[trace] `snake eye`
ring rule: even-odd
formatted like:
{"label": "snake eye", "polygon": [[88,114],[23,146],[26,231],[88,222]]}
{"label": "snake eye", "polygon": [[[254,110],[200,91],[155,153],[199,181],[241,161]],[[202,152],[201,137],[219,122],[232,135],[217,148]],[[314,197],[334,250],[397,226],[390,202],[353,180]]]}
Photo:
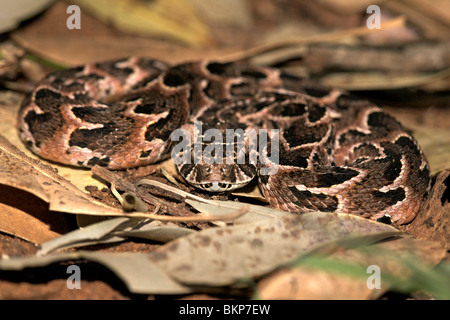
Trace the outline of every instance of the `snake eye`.
{"label": "snake eye", "polygon": [[211,174],[211,170],[212,172],[211,167],[207,166],[205,168],[204,166],[204,171],[209,174]]}

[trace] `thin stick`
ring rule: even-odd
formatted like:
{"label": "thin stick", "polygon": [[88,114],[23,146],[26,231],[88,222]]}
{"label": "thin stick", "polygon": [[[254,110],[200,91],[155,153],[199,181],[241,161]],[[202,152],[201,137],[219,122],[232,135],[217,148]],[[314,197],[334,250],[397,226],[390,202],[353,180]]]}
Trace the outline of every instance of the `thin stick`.
{"label": "thin stick", "polygon": [[197,200],[203,202],[214,204],[214,202],[200,197],[196,196],[184,191],[168,185],[155,180],[147,179],[140,179],[136,184],[137,186],[142,185],[152,185],[171,192],[181,196],[184,198],[189,198]]}
{"label": "thin stick", "polygon": [[135,217],[152,219],[161,221],[184,222],[190,222],[213,221],[224,221],[236,219],[249,211],[249,205],[244,205],[238,210],[232,213],[224,215],[218,216],[199,215],[183,217],[179,216],[167,216],[159,215],[152,213],[132,213],[125,215],[128,217]]}

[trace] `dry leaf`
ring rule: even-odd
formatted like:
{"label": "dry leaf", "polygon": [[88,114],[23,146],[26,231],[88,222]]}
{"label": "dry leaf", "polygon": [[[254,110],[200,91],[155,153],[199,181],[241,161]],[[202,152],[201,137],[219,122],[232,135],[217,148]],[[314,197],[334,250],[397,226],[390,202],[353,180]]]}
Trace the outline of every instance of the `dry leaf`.
{"label": "dry leaf", "polygon": [[65,25],[68,15],[66,11],[68,4],[64,2],[56,2],[44,15],[15,31],[11,34],[11,38],[26,50],[52,62],[67,66],[74,66],[87,63],[121,58],[132,55],[149,57],[162,60],[171,63],[176,63],[207,58],[212,58],[240,50],[242,45],[233,44],[225,48],[204,48],[200,50],[175,42],[170,42],[164,39],[141,37],[122,33],[91,16],[82,12],[81,30],[69,30]]}
{"label": "dry leaf", "polygon": [[[14,145],[28,156],[34,159],[41,159],[30,151],[19,138],[16,126],[15,127],[18,111],[23,97],[24,96],[11,91],[7,91],[3,92],[0,92],[0,120],[0,135],[3,135],[10,143]],[[90,171],[82,168],[76,168],[52,163],[52,167],[56,168],[60,176],[68,180],[78,188],[83,191],[86,185],[96,186],[101,189],[104,185],[100,181],[93,179]]]}
{"label": "dry leaf", "polygon": [[117,218],[104,220],[90,225],[84,228],[75,230],[65,234],[57,238],[41,244],[41,248],[37,253],[38,256],[46,255],[57,250],[93,245],[117,242],[123,241],[130,237],[150,240],[162,242],[168,242],[195,232],[194,230],[182,227],[162,225],[159,221],[155,221],[149,222],[142,219],[129,219],[125,217],[119,217]]}
{"label": "dry leaf", "polygon": [[[150,223],[149,227],[145,227],[133,230],[127,231],[120,231],[115,233],[116,235],[124,237],[128,237],[144,239],[165,243],[181,237],[183,237],[196,232],[195,230],[187,228],[175,226],[163,226],[165,225],[157,226],[150,226]],[[153,222],[159,222],[158,220]]]}
{"label": "dry leaf", "polygon": [[119,29],[145,35],[156,35],[180,40],[191,45],[204,45],[211,41],[211,37],[205,24],[200,20],[195,11],[188,2],[180,0],[158,0],[149,2],[145,2],[132,0],[99,0],[95,1],[77,0],[73,2],[103,21],[113,24]]}
{"label": "dry leaf", "polygon": [[[397,73],[418,73],[435,72],[447,69],[450,65],[450,45],[449,41],[443,41],[439,43],[418,42],[410,44],[406,44],[400,47],[384,46],[377,46],[375,51],[374,46],[360,45],[322,44],[308,46],[307,50],[304,54],[304,60],[303,64],[308,67],[312,73],[322,73],[338,70],[355,72],[366,71],[390,72]],[[430,60],[430,55],[435,58]]]}
{"label": "dry leaf", "polygon": [[394,89],[416,87],[427,84],[450,77],[450,68],[430,74],[423,74],[419,73],[411,74],[396,74],[373,72],[332,73],[328,74],[320,79],[320,82],[327,86],[340,88],[348,90],[371,90]]}
{"label": "dry leaf", "polygon": [[0,184],[0,231],[37,244],[59,237],[63,233],[67,232],[68,228],[66,220],[62,215],[57,216],[49,215],[48,204],[40,199],[20,190]]}
{"label": "dry leaf", "polygon": [[424,209],[407,228],[406,230],[418,238],[437,241],[441,243],[445,248],[450,249],[450,192],[450,169],[448,169],[436,174],[436,179],[427,202]]}
{"label": "dry leaf", "polygon": [[[41,245],[41,249],[37,253],[38,257],[47,254],[58,249],[73,247],[77,245],[89,243],[90,244],[95,243],[99,243],[101,239],[110,234],[116,229],[125,224],[130,224],[129,218],[121,217],[118,218],[105,220],[81,229],[77,229],[68,233],[67,233],[60,237],[44,243]],[[92,240],[98,240],[96,242]]]}
{"label": "dry leaf", "polygon": [[[445,258],[445,250],[436,242],[417,240],[403,238],[374,244],[368,247],[340,250],[326,257],[320,256],[311,256],[299,260],[297,266],[281,270],[262,280],[258,285],[258,297],[264,299],[338,299],[342,300],[363,299],[376,299],[388,290],[392,284],[400,280],[407,281],[413,276],[415,270],[412,263],[430,269]],[[367,281],[373,272],[367,272],[368,267],[374,265],[379,267],[381,277],[380,288],[368,288]]]}
{"label": "dry leaf", "polygon": [[4,1],[0,2],[0,33],[4,33],[12,30],[17,27],[19,23],[33,16],[38,14],[42,11],[49,6],[52,0],[16,0],[14,1]]}
{"label": "dry leaf", "polygon": [[18,149],[2,136],[0,134],[0,183],[8,186],[26,191],[41,199],[49,204],[49,210],[54,211],[81,214],[108,215],[123,215],[122,211],[107,206],[93,199],[56,173],[53,168],[38,161],[30,158]]}
{"label": "dry leaf", "polygon": [[171,242],[160,247],[150,254],[153,260],[173,277],[182,283],[200,285],[229,285],[241,280],[257,277],[293,260],[300,255],[315,249],[326,243],[334,243],[359,237],[379,239],[398,234],[398,230],[389,226],[351,215],[318,212],[299,215],[276,218],[236,226],[206,229]]}
{"label": "dry leaf", "polygon": [[329,7],[338,12],[342,14],[354,13],[358,13],[365,10],[369,5],[377,3],[381,1],[367,0],[320,0],[320,4],[326,7]]}
{"label": "dry leaf", "polygon": [[25,51],[11,41],[0,42],[0,80],[2,83],[4,79],[9,79],[14,80],[18,75],[20,67],[20,62],[21,58],[25,55]]}
{"label": "dry leaf", "polygon": [[[209,220],[209,217],[172,217],[154,214],[134,212],[128,214],[119,209],[107,206],[103,203],[96,200],[77,188],[67,180],[58,175],[53,168],[27,156],[8,141],[4,137],[0,135],[0,184],[4,184],[19,189],[26,191],[49,203],[49,210],[68,213],[92,215],[111,216],[122,216],[148,218],[170,221],[202,221]],[[229,215],[228,219],[233,219],[243,214],[242,210]],[[226,221],[227,217],[221,217]]]}
{"label": "dry leaf", "polygon": [[[432,268],[444,259],[446,255],[446,251],[444,247],[436,241],[432,241],[416,239],[406,237],[404,238],[396,239],[391,241],[381,242],[373,246],[374,252],[375,254],[377,250],[381,253],[377,257],[373,256],[369,250],[366,254],[367,263],[374,263],[378,260],[381,268],[386,264],[386,268],[391,273],[396,274],[396,276],[404,276],[405,274],[402,269],[394,266],[391,268],[387,265],[392,264],[393,260],[402,261],[409,259],[413,259]],[[390,254],[382,255],[383,252],[390,252]]]}
{"label": "dry leaf", "polygon": [[353,277],[344,275],[338,275],[326,271],[301,268],[295,268],[293,269],[284,269],[262,280],[258,285],[258,298],[265,300],[281,299],[286,300],[357,300],[370,299],[375,291],[368,288],[365,282]]}
{"label": "dry leaf", "polygon": [[245,198],[249,198],[255,200],[265,203],[268,203],[268,201],[262,194],[257,183],[249,183],[247,185],[232,192],[232,195],[239,197]]}
{"label": "dry leaf", "polygon": [[219,0],[211,0],[207,1],[199,0],[188,0],[188,2],[195,6],[203,17],[212,23],[218,25],[234,25],[242,27],[249,27],[252,23],[252,17],[248,2],[239,0],[229,0],[225,1]]}
{"label": "dry leaf", "polygon": [[450,30],[450,24],[448,19],[449,15],[448,13],[450,6],[450,2],[446,0],[427,2],[419,0],[398,0],[396,1],[386,1],[384,4],[384,8],[404,15],[412,25],[414,25],[427,39],[447,38]]}
{"label": "dry leaf", "polygon": [[79,252],[59,254],[37,257],[18,257],[6,259],[0,259],[0,270],[17,271],[27,268],[38,267],[44,267],[54,263],[69,261],[86,260],[99,263],[110,269],[115,275],[125,283],[130,292],[140,294],[185,294],[190,292],[190,289],[178,283],[169,277],[166,273],[150,260],[146,254],[134,253],[115,253],[95,252],[79,251]]}
{"label": "dry leaf", "polygon": [[180,187],[178,183],[174,177],[174,176],[167,172],[165,169],[161,168],[160,170],[164,177],[170,182],[178,187]]}

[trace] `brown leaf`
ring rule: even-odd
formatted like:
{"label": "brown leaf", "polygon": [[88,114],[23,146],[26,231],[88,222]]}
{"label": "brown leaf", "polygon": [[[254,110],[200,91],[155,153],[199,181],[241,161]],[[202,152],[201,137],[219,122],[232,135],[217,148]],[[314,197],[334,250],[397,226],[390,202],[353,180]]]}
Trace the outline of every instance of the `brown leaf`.
{"label": "brown leaf", "polygon": [[[11,91],[0,92],[0,120],[0,135],[3,135],[10,143],[14,145],[28,156],[32,158],[41,160],[40,158],[30,151],[20,139],[15,125],[18,112],[23,95],[21,95]],[[92,178],[91,172],[83,168],[76,168],[52,163],[52,166],[58,170],[58,174],[68,180],[80,190],[84,190],[85,186],[96,186],[100,189],[104,187],[104,184],[97,180]]]}
{"label": "brown leaf", "polygon": [[293,269],[284,269],[261,281],[258,286],[258,294],[260,299],[267,300],[279,299],[288,300],[355,300],[370,299],[373,294],[373,290],[368,288],[365,282],[353,277],[344,275],[339,275],[321,270],[314,270],[303,268],[295,268]]}
{"label": "brown leaf", "polygon": [[[445,257],[446,251],[436,242],[402,238],[371,245],[366,251],[358,248],[338,251],[326,257],[321,257],[325,262],[321,265],[312,263],[305,265],[300,261],[298,266],[281,270],[260,281],[258,285],[258,296],[263,299],[334,299],[347,300],[376,299],[390,288],[390,280],[382,276],[388,274],[395,279],[408,279],[413,272],[409,265],[413,260],[430,269],[441,261]],[[367,285],[367,280],[371,273],[367,273],[367,268],[372,265],[379,266],[382,278],[379,289],[370,289]],[[346,271],[338,268],[343,264],[348,266]],[[327,269],[322,269],[326,262]]]}
{"label": "brown leaf", "polygon": [[337,73],[331,73],[321,78],[320,82],[331,87],[337,87],[349,90],[373,90],[394,89],[414,87],[424,85],[439,80],[447,78],[450,74],[450,68],[431,74],[413,73],[397,74],[374,72],[359,72]]}
{"label": "brown leaf", "polygon": [[122,32],[98,20],[82,11],[81,30],[69,30],[65,24],[69,16],[66,12],[68,4],[63,2],[56,2],[46,13],[29,24],[13,32],[11,36],[17,43],[28,51],[55,63],[67,66],[73,66],[85,63],[119,58],[133,55],[138,56],[145,56],[166,61],[172,63],[215,57],[237,51],[242,48],[235,45],[224,48],[207,48],[197,49],[163,39],[144,37],[139,37]]}
{"label": "brown leaf", "polygon": [[184,43],[197,46],[209,43],[212,39],[207,27],[202,21],[196,12],[187,1],[172,0],[144,2],[133,0],[116,0],[112,2],[108,0],[87,1],[85,0],[77,0],[73,2],[78,4],[85,10],[99,19],[113,25],[119,30],[128,31],[134,34],[147,35],[155,35],[169,39],[175,39]]}
{"label": "brown leaf", "polygon": [[416,28],[428,39],[444,38],[448,38],[448,34],[450,29],[449,16],[450,1],[446,0],[436,1],[428,3],[420,0],[405,0],[401,1],[389,1],[384,4],[386,9],[404,15],[412,25]]}
{"label": "brown leaf", "polygon": [[122,215],[122,211],[109,207],[102,203],[96,201],[80,190],[68,181],[57,174],[53,168],[27,156],[2,136],[0,134],[0,183],[9,186],[26,191],[49,203],[49,210],[54,211],[81,214],[110,215]]}
{"label": "brown leaf", "polygon": [[440,242],[442,246],[450,249],[450,177],[450,168],[436,174],[434,184],[427,202],[424,209],[415,219],[411,224],[407,226],[407,231],[419,238],[422,239],[432,240]]}
{"label": "brown leaf", "polygon": [[0,231],[13,235],[17,237],[34,243],[39,244],[58,237],[69,230],[65,218],[61,215],[49,215],[48,204],[40,199],[26,192],[4,185],[0,184]]}
{"label": "brown leaf", "polygon": [[19,70],[19,65],[20,60],[25,54],[24,50],[16,45],[12,41],[8,41],[0,43],[0,79],[13,79],[17,77]]}
{"label": "brown leaf", "polygon": [[185,2],[193,5],[198,11],[202,17],[214,24],[219,25],[231,25],[248,28],[252,25],[252,14],[250,10],[248,1],[234,0],[223,1],[221,0],[212,0],[208,1],[196,0],[189,0]]}
{"label": "brown leaf", "polygon": [[232,193],[234,196],[241,197],[244,199],[247,198],[264,203],[268,203],[267,199],[263,196],[259,188],[257,183],[250,183],[245,186],[234,191]]}
{"label": "brown leaf", "polygon": [[345,261],[358,264],[365,267],[372,265],[378,265],[383,272],[393,275],[399,278],[406,278],[411,275],[412,271],[408,266],[412,261],[416,261],[423,265],[431,268],[437,264],[445,258],[446,251],[438,242],[414,239],[410,238],[400,238],[389,241],[381,242],[370,247],[366,250],[362,250],[354,249],[337,252],[331,255],[331,259],[335,259],[339,261]]}

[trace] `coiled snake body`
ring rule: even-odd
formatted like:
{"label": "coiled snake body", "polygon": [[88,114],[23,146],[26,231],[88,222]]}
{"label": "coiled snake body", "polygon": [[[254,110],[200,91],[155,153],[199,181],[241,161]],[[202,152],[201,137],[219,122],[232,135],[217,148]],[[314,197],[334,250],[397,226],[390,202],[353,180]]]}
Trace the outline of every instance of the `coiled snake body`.
{"label": "coiled snake body", "polygon": [[[112,169],[126,169],[156,162],[168,157],[176,142],[171,140],[171,134],[181,127],[186,132],[202,136],[207,129],[214,128],[225,134],[226,129],[261,130],[279,129],[277,149],[271,147],[271,135],[267,148],[278,154],[277,169],[271,174],[260,174],[261,170],[271,166],[270,161],[263,163],[233,163],[209,164],[204,161],[178,164],[178,171],[188,182],[199,188],[210,191],[223,191],[242,186],[258,175],[260,188],[273,207],[299,213],[315,210],[355,214],[375,220],[387,216],[396,224],[408,223],[416,216],[428,192],[430,181],[429,166],[415,139],[396,120],[368,101],[357,99],[340,90],[328,90],[311,85],[306,81],[284,74],[277,69],[253,66],[241,62],[225,63],[205,61],[192,62],[171,66],[161,61],[135,57],[127,59],[91,64],[53,73],[44,78],[24,101],[18,115],[18,126],[21,139],[36,153],[44,158],[69,165],[90,167],[97,164]],[[205,141],[200,150],[205,150],[212,142]],[[236,159],[237,149],[233,146],[232,154]],[[202,123],[201,133],[194,124]]]}

